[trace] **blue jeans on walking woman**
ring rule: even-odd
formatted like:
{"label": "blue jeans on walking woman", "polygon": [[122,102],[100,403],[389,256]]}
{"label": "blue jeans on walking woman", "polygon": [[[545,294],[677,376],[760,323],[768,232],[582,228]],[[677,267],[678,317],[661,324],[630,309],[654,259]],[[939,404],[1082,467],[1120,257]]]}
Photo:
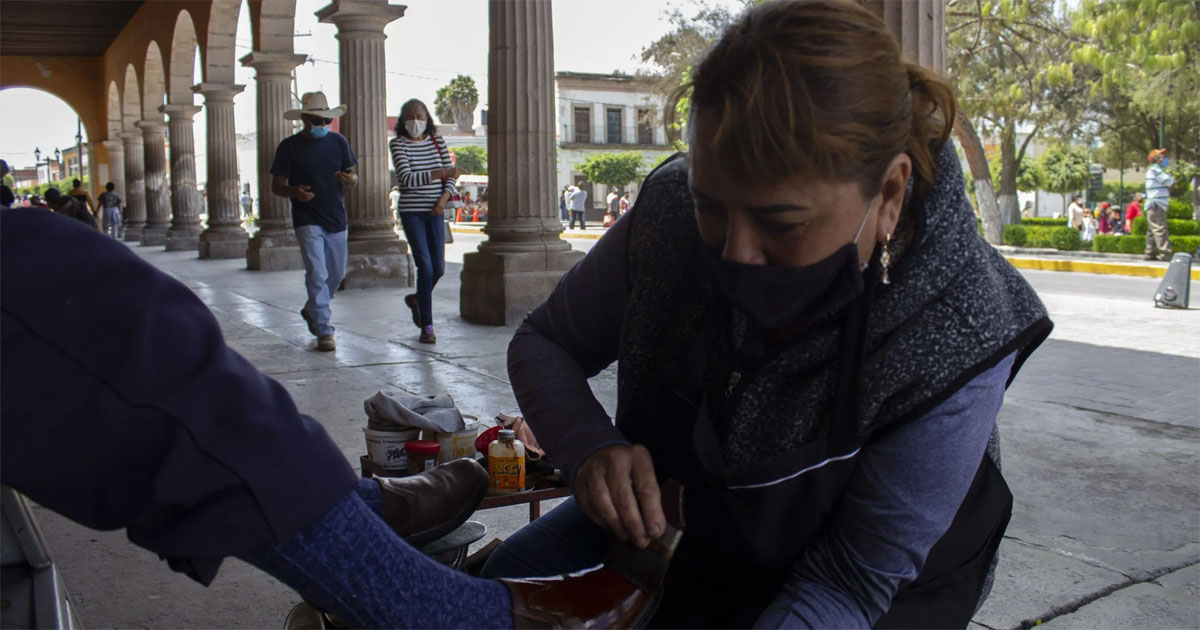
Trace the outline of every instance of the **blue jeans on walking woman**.
{"label": "blue jeans on walking woman", "polygon": [[411,211],[400,213],[401,223],[413,257],[417,272],[417,297],[419,318],[421,327],[432,325],[432,291],[440,278],[444,275],[445,263],[445,230],[444,219],[442,215],[434,216],[431,212]]}
{"label": "blue jeans on walking woman", "polygon": [[303,225],[294,229],[305,267],[305,283],[307,294],[307,300],[303,309],[315,324],[315,336],[334,334],[334,327],[330,324],[331,310],[329,305],[345,275],[347,260],[347,230],[330,233],[316,225]]}

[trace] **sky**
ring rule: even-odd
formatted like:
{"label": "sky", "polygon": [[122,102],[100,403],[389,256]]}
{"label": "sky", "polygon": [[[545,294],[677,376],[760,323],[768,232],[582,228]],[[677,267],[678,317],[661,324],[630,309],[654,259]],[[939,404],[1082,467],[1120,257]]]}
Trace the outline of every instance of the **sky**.
{"label": "sky", "polygon": [[[404,17],[386,27],[387,109],[394,116],[403,102],[415,96],[432,107],[436,91],[460,73],[473,77],[479,90],[481,109],[487,102],[488,11],[486,0],[410,0]],[[643,68],[638,58],[642,48],[670,29],[664,13],[675,6],[692,13],[698,0],[554,0],[552,4],[555,71],[608,73],[617,70],[631,74]],[[16,168],[33,166],[35,147],[46,154],[75,144],[76,116],[64,102],[44,92],[23,88],[0,90],[0,155]],[[324,90],[332,102],[339,102],[338,44],[334,25],[319,23],[313,13],[327,5],[329,0],[297,0],[295,50],[310,56],[311,61],[296,69],[298,92]],[[255,127],[254,70],[238,66],[236,82],[247,87],[235,100],[235,123],[238,134],[251,132]],[[252,51],[248,13],[244,2],[237,36],[238,58]],[[197,161],[203,165],[205,128],[203,112],[195,118]],[[711,5],[738,6],[737,0],[708,0]],[[203,104],[203,97],[196,97],[196,104]]]}

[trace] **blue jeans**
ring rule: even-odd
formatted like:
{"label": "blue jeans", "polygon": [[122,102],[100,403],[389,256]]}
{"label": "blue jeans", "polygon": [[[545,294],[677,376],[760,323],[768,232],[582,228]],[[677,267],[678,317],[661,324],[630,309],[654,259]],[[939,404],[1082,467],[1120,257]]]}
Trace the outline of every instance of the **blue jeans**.
{"label": "blue jeans", "polygon": [[331,317],[331,310],[329,305],[345,275],[348,254],[347,243],[347,230],[331,233],[315,225],[304,225],[294,229],[305,267],[305,285],[307,293],[307,300],[302,310],[314,321],[317,336],[333,334],[335,329],[330,323]]}
{"label": "blue jeans", "polygon": [[610,544],[615,539],[611,533],[592,522],[579,508],[572,496],[549,512],[520,529],[492,552],[481,572],[481,577],[492,579],[559,575],[596,566],[602,562]]}
{"label": "blue jeans", "polygon": [[113,238],[117,238],[119,235],[121,219],[120,215],[120,211],[118,207],[107,207],[102,210],[102,215],[104,232]]}
{"label": "blue jeans", "polygon": [[445,263],[445,243],[446,229],[443,216],[435,216],[430,212],[401,212],[401,223],[413,257],[417,273],[417,296],[419,320],[422,327],[432,325],[432,292],[438,281],[444,275]]}

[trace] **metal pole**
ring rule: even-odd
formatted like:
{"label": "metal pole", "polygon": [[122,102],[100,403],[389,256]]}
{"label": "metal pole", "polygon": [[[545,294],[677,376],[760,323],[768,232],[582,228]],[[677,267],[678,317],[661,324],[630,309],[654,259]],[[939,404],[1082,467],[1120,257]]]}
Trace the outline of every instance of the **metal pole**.
{"label": "metal pole", "polygon": [[1118,208],[1124,208],[1123,198],[1124,190],[1124,178],[1123,178],[1125,166],[1123,140],[1123,134],[1119,134],[1120,173],[1119,180],[1118,203]]}
{"label": "metal pole", "polygon": [[82,136],[81,119],[77,117],[77,133],[76,137],[77,143],[77,176],[82,182],[83,176],[83,161],[81,141],[82,141]]}

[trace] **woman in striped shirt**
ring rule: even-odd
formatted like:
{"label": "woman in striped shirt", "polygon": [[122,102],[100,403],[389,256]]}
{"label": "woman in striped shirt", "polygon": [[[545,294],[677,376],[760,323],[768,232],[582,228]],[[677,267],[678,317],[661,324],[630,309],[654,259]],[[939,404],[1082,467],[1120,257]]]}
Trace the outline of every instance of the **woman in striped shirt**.
{"label": "woman in striped shirt", "polygon": [[453,167],[444,139],[440,136],[425,104],[412,98],[403,105],[389,146],[400,190],[399,211],[401,222],[417,268],[417,293],[405,296],[405,304],[411,309],[414,324],[421,330],[420,343],[436,343],[432,322],[432,290],[444,272],[445,229],[443,215],[445,205],[455,190],[455,180],[463,171]]}

